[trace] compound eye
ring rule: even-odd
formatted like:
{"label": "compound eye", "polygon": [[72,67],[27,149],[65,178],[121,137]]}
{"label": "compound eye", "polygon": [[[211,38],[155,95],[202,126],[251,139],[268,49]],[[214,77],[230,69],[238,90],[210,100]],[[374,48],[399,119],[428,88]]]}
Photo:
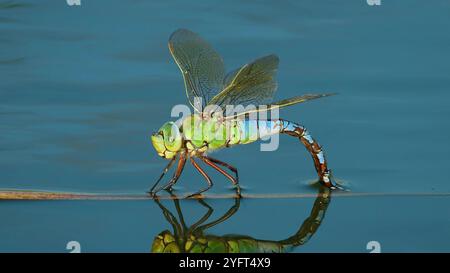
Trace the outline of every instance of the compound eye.
{"label": "compound eye", "polygon": [[165,145],[168,150],[174,152],[176,152],[181,148],[182,144],[181,135],[179,129],[174,123],[170,122],[163,126],[163,132]]}
{"label": "compound eye", "polygon": [[158,134],[154,134],[151,136],[151,140],[154,147],[158,153],[159,155],[163,154],[166,149],[162,135]]}

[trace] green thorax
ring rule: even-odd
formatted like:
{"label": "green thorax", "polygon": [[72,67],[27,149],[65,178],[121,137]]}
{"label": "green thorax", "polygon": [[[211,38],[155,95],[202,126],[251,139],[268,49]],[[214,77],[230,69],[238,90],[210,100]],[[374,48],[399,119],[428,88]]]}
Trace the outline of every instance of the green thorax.
{"label": "green thorax", "polygon": [[222,119],[217,117],[203,118],[199,114],[194,114],[184,119],[181,129],[184,138],[186,142],[186,146],[190,151],[195,150],[203,151],[219,149],[233,145],[250,143],[258,140],[258,132],[257,121],[246,120],[242,118],[229,119]]}

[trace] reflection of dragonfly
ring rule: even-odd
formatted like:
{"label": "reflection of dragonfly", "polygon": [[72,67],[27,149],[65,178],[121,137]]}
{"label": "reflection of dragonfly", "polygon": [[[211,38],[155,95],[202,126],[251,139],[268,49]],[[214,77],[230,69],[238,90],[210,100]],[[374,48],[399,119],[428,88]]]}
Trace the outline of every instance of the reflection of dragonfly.
{"label": "reflection of dragonfly", "polygon": [[[278,64],[278,56],[272,55],[260,58],[239,68],[225,75],[224,65],[221,57],[209,44],[196,34],[188,30],[180,29],[172,34],[169,41],[169,49],[183,76],[187,96],[196,113],[184,119],[181,125],[170,121],[163,125],[158,132],[152,135],[152,144],[161,157],[171,160],[160,177],[150,191],[152,195],[163,189],[170,189],[175,184],[182,172],[187,158],[206,180],[209,186],[194,194],[199,194],[209,189],[212,185],[212,181],[205,171],[200,167],[194,158],[198,158],[228,178],[235,186],[239,197],[240,193],[237,169],[224,162],[208,157],[206,152],[239,144],[246,144],[271,135],[282,133],[293,136],[298,137],[305,146],[313,158],[316,170],[320,180],[325,185],[331,188],[337,187],[330,179],[330,173],[321,147],[303,126],[283,119],[265,119],[249,118],[250,114],[271,110],[327,96],[332,94],[309,94],[295,97],[268,104],[271,100],[277,86],[275,77]],[[164,186],[156,188],[159,182],[178,157],[178,166],[172,179]],[[240,110],[234,109],[232,113],[222,111],[225,106],[234,106],[238,105],[242,106]],[[227,168],[235,174],[234,177],[221,169],[219,165]],[[243,108],[250,105],[264,105],[267,107],[251,108]],[[201,104],[196,103],[195,98],[201,98]],[[207,106],[216,106],[206,110]]]}
{"label": "reflection of dragonfly", "polygon": [[295,234],[286,239],[277,241],[255,239],[249,236],[241,235],[228,235],[220,236],[205,234],[206,230],[229,219],[239,209],[240,199],[235,197],[235,204],[221,217],[214,221],[204,224],[214,211],[203,199],[198,199],[199,203],[208,209],[207,213],[199,220],[188,228],[184,219],[179,201],[176,197],[174,200],[179,220],[165,207],[162,205],[158,199],[154,199],[162,210],[165,217],[171,225],[173,229],[173,234],[167,229],[154,238],[151,251],[154,252],[175,252],[202,253],[207,252],[234,253],[239,252],[243,253],[270,252],[285,252],[289,251],[294,247],[305,244],[318,229],[324,217],[326,211],[331,199],[331,192],[329,188],[320,186],[318,195],[308,218],[303,223]]}

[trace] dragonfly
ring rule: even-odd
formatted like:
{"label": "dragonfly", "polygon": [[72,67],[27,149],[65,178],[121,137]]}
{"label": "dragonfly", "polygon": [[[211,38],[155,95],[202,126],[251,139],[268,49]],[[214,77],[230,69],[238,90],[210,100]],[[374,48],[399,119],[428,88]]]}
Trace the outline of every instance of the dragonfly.
{"label": "dragonfly", "polygon": [[[277,86],[276,74],[280,58],[273,54],[259,58],[236,69],[226,74],[223,59],[213,48],[210,44],[197,34],[187,29],[178,29],[170,36],[168,44],[171,55],[181,71],[184,81],[186,95],[190,105],[194,111],[180,122],[171,121],[164,123],[158,131],[152,134],[151,139],[152,144],[158,154],[169,161],[159,178],[149,192],[153,197],[161,190],[171,191],[181,175],[187,161],[206,179],[207,186],[186,197],[198,196],[212,187],[213,181],[204,169],[198,162],[202,162],[217,171],[231,181],[237,195],[241,197],[238,172],[237,168],[225,162],[210,156],[211,152],[224,148],[251,143],[276,134],[284,134],[298,138],[312,157],[319,180],[322,184],[331,189],[337,189],[342,188],[333,180],[322,148],[305,127],[297,123],[278,118],[261,118],[260,114],[315,99],[327,97],[334,94],[329,93],[319,94],[304,94],[272,103]],[[158,186],[163,177],[171,169],[175,162],[177,166],[171,179],[164,185]],[[223,111],[232,105],[234,111]],[[258,107],[247,107],[258,104]]]}
{"label": "dragonfly", "polygon": [[157,199],[153,199],[161,209],[165,218],[171,225],[173,232],[166,230],[155,236],[151,249],[151,253],[271,253],[279,253],[290,252],[295,248],[306,244],[319,228],[324,218],[330,203],[332,194],[330,189],[320,184],[318,193],[310,213],[308,217],[303,221],[297,232],[287,238],[280,240],[275,240],[259,239],[246,235],[232,234],[234,235],[218,235],[207,233],[207,230],[226,221],[234,215],[238,210],[240,206],[240,198],[234,198],[234,205],[222,216],[210,222],[207,222],[215,210],[202,199],[197,200],[200,204],[208,210],[199,220],[188,227],[182,212],[179,198],[172,196],[177,213],[177,217]]}

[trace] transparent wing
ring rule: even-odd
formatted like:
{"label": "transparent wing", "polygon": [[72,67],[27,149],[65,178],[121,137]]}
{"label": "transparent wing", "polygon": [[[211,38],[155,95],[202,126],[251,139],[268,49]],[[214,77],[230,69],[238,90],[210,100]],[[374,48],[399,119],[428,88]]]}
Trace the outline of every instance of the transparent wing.
{"label": "transparent wing", "polygon": [[296,104],[305,102],[311,100],[325,97],[333,95],[336,95],[336,93],[329,93],[327,94],[307,94],[286,99],[273,103],[264,108],[257,108],[251,109],[247,111],[239,112],[232,115],[226,117],[226,119],[230,119],[242,116],[251,113],[266,111],[268,111],[272,110],[276,108],[280,108]]}
{"label": "transparent wing", "polygon": [[245,106],[251,104],[257,105],[266,103],[271,101],[277,88],[276,76],[279,60],[276,55],[270,55],[258,59],[240,68],[229,73],[223,80],[225,88],[218,94],[211,99],[208,104],[221,106],[223,108],[227,105],[241,105]]}
{"label": "transparent wing", "polygon": [[225,77],[223,82],[223,86],[229,86],[232,81],[236,76],[236,75],[242,68],[243,67],[239,68],[238,68],[228,73]]}
{"label": "transparent wing", "polygon": [[207,104],[209,100],[223,88],[223,81],[225,73],[224,64],[221,57],[208,43],[195,33],[186,29],[179,29],[170,36],[168,46],[171,53],[175,61],[179,67],[183,75],[185,85],[186,93],[190,103],[194,108],[194,97],[198,97],[202,98],[203,106]]}

